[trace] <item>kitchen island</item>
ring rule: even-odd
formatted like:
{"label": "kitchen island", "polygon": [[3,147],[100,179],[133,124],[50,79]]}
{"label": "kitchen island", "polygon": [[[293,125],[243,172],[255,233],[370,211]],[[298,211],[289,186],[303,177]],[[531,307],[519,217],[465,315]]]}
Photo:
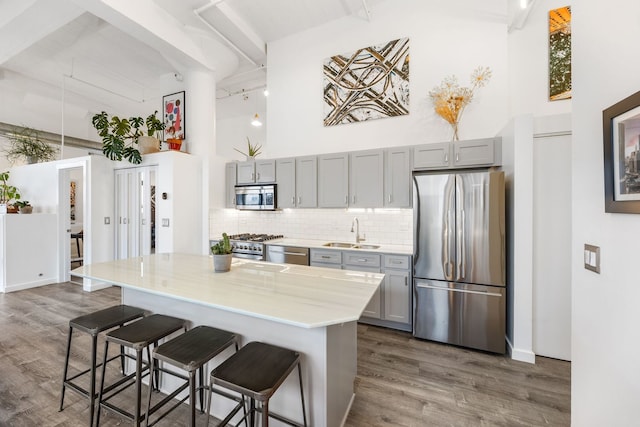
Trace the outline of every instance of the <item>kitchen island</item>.
{"label": "kitchen island", "polygon": [[[313,426],[338,426],[344,423],[353,398],[357,359],[357,320],[383,279],[383,274],[269,263],[234,259],[230,273],[213,273],[212,257],[186,254],[157,254],[148,256],[82,266],[71,272],[75,275],[121,286],[123,303],[138,306],[155,312],[184,318],[193,322],[193,326],[203,324],[229,330],[241,336],[241,346],[250,341],[261,341],[293,349],[301,353],[307,415]],[[292,373],[270,402],[270,409],[295,420],[301,420],[298,385],[296,375]],[[223,399],[214,399],[211,413],[220,419],[234,405]],[[213,361],[209,369],[231,354],[230,350]],[[168,379],[163,388],[174,387]],[[273,425],[281,425],[274,420]]]}

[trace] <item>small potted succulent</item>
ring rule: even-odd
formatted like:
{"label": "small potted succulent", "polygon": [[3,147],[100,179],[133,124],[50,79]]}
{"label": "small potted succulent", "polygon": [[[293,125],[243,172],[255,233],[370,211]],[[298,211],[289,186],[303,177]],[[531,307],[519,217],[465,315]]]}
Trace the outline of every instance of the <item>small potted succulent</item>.
{"label": "small potted succulent", "polygon": [[10,172],[6,171],[1,173],[0,174],[0,213],[17,213],[18,208],[14,205],[16,201],[20,200],[21,196],[18,189],[14,186],[8,184],[7,181],[8,181]]}
{"label": "small potted succulent", "polygon": [[219,242],[211,246],[211,250],[213,257],[214,271],[219,272],[226,272],[230,270],[232,258],[232,249],[229,238],[227,233],[223,233],[222,238]]}
{"label": "small potted succulent", "polygon": [[20,214],[31,214],[32,212],[33,207],[30,205],[29,201],[24,200],[23,202],[22,200],[14,203],[14,204],[18,209]]}

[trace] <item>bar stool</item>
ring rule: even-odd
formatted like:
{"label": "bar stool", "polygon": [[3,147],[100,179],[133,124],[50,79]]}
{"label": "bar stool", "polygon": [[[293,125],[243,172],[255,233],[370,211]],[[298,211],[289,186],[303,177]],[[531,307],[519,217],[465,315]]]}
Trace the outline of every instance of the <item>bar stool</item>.
{"label": "bar stool", "polygon": [[[186,382],[151,408],[151,401],[152,387],[149,387],[145,425],[150,426],[154,425],[189,398],[191,417],[190,426],[195,427],[196,423],[196,391],[199,391],[200,409],[204,413],[204,389],[208,387],[204,383],[203,366],[233,344],[235,344],[235,350],[238,351],[237,334],[207,326],[198,326],[179,336],[159,346],[152,351],[151,371],[153,371],[156,360],[161,361],[188,372],[188,377],[166,369],[161,370],[185,381]],[[176,403],[152,423],[150,423],[150,416],[173,399],[188,386],[189,388],[189,395]],[[196,372],[198,373],[199,385],[196,387]]]}
{"label": "bar stool", "polygon": [[[66,387],[90,399],[90,425],[93,421],[96,393],[95,387],[96,377],[96,368],[102,365],[96,365],[97,353],[97,341],[98,335],[102,332],[135,320],[142,318],[145,314],[145,310],[135,307],[124,305],[119,305],[81,316],[75,318],[69,321],[69,329],[64,369],[63,374],[60,404],[59,411],[63,410]],[[73,333],[73,329],[90,334],[92,339],[91,356],[91,366],[87,369],[69,378],[67,377],[68,371],[71,345]],[[90,378],[89,391],[75,383],[74,380],[90,371]],[[112,357],[109,361],[114,359],[120,356],[123,373],[124,373],[124,362],[123,349],[121,346],[121,354],[117,356]]]}
{"label": "bar stool", "polygon": [[[134,422],[135,427],[139,426],[145,415],[141,413],[141,394],[142,378],[150,373],[149,364],[142,359],[142,353],[146,348],[148,360],[151,361],[149,348],[151,344],[155,344],[160,340],[181,329],[186,331],[188,322],[186,320],[159,314],[153,314],[138,321],[122,327],[108,333],[105,340],[105,359],[102,365],[102,374],[96,418],[96,426],[99,426],[101,410],[103,407],[112,410]],[[135,350],[137,356],[124,355],[136,361],[136,371],[118,380],[106,388],[104,387],[108,348],[110,342]],[[120,393],[135,384],[135,410],[133,414],[108,402],[112,398]],[[115,388],[115,391],[108,396],[104,395]],[[156,375],[158,371],[153,371]]]}
{"label": "bar stool", "polygon": [[[269,416],[287,424],[298,427],[307,426],[300,359],[300,353],[288,349],[260,342],[250,342],[216,368],[211,372],[208,399],[208,408],[211,403],[211,391],[215,384],[249,397],[250,401],[249,413],[251,426],[255,426],[255,412],[262,412],[262,427],[267,427]],[[298,370],[303,420],[303,425],[268,410],[269,400],[296,366]],[[229,415],[219,426],[225,426],[230,419]],[[261,408],[257,409],[255,404],[256,400],[261,403]],[[239,408],[236,406],[233,411],[237,412]]]}

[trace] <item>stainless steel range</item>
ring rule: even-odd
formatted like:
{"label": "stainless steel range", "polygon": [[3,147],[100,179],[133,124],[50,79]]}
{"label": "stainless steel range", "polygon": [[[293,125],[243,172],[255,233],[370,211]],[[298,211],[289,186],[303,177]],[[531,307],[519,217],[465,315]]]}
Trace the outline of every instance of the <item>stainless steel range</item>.
{"label": "stainless steel range", "polygon": [[[234,257],[241,258],[259,260],[264,260],[265,247],[265,242],[283,238],[283,235],[256,234],[246,233],[229,236],[232,248],[232,254]],[[218,242],[218,240],[210,240],[210,246]]]}

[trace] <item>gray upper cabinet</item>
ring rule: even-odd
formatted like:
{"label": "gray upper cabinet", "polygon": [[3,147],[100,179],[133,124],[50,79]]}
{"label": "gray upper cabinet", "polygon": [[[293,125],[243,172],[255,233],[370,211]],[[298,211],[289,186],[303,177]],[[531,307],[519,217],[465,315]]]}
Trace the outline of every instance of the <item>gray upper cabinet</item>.
{"label": "gray upper cabinet", "polygon": [[276,175],[275,166],[275,160],[271,159],[259,160],[240,162],[237,165],[237,184],[241,185],[257,183],[271,183],[275,182]]}
{"label": "gray upper cabinet", "polygon": [[501,165],[501,138],[498,137],[494,138],[490,138],[442,143],[426,144],[413,147],[413,169],[438,169],[461,168],[483,166],[483,167]]}
{"label": "gray upper cabinet", "polygon": [[277,201],[277,208],[296,208],[296,158],[287,158],[285,159],[277,159],[276,164]]}
{"label": "gray upper cabinet", "polygon": [[236,173],[237,163],[234,162],[225,164],[225,208],[235,208],[235,193],[236,177]]}
{"label": "gray upper cabinet", "polygon": [[255,160],[255,183],[272,183],[276,182],[276,161],[272,159],[265,160]]}
{"label": "gray upper cabinet", "polygon": [[485,139],[461,141],[453,144],[453,163],[454,167],[462,167],[485,166],[495,165],[501,163],[501,148],[500,139],[496,138]]}
{"label": "gray upper cabinet", "polygon": [[318,186],[317,182],[318,176],[317,156],[296,157],[295,175],[296,207],[301,208],[314,208],[318,206]]}
{"label": "gray upper cabinet", "polygon": [[350,154],[349,177],[349,206],[353,207],[370,208],[383,207],[383,196],[384,156],[384,150],[369,150],[367,151],[354,152]]}
{"label": "gray upper cabinet", "polygon": [[413,148],[414,153],[413,158],[414,161],[413,165],[413,169],[438,169],[450,167],[450,151],[451,147],[449,142],[443,143],[436,143],[417,146]]}
{"label": "gray upper cabinet", "polygon": [[346,153],[330,154],[318,156],[318,207],[327,208],[338,208],[347,207],[349,202],[348,197],[348,187],[349,155]]}
{"label": "gray upper cabinet", "polygon": [[411,207],[412,192],[411,177],[411,152],[410,148],[405,147],[403,148],[390,148],[385,151],[384,184],[384,207],[395,208],[407,208]]}

